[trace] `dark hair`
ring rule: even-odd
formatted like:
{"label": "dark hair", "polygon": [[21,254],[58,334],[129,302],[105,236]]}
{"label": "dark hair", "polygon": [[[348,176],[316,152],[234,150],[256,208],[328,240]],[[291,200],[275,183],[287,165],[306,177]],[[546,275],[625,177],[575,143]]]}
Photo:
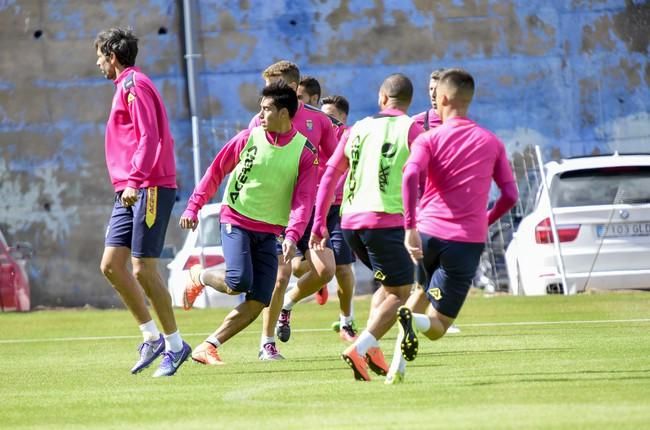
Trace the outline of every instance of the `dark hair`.
{"label": "dark hair", "polygon": [[261,95],[264,98],[270,98],[273,100],[273,104],[278,111],[285,107],[288,111],[290,118],[293,118],[298,108],[298,99],[295,91],[283,81],[277,81],[263,88]]}
{"label": "dark hair", "polygon": [[413,96],[413,86],[411,80],[406,76],[400,73],[396,73],[387,77],[382,84],[381,89],[389,98],[395,100],[402,105],[409,105]]}
{"label": "dark hair", "polygon": [[468,103],[472,100],[475,88],[475,83],[471,74],[463,69],[457,68],[452,69],[448,69],[440,76],[439,85],[444,85],[455,89],[459,99]]}
{"label": "dark hair", "polygon": [[317,79],[310,76],[306,76],[300,80],[299,86],[302,86],[310,97],[317,95],[319,99],[321,95],[321,87]]}
{"label": "dark hair", "polygon": [[338,95],[334,95],[323,98],[321,101],[321,105],[326,105],[330,104],[334,105],[336,109],[348,115],[349,115],[349,103],[345,97]]}
{"label": "dark hair", "polygon": [[137,38],[131,29],[111,28],[111,29],[100,32],[94,41],[95,49],[99,48],[102,54],[108,58],[113,53],[121,66],[128,67],[135,65],[135,61],[138,51]]}

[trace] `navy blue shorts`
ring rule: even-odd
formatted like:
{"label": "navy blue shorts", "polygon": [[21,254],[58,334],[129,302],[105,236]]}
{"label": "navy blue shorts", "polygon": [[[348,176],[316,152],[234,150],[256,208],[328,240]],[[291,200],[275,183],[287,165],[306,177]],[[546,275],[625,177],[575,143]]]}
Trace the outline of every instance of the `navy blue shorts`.
{"label": "navy blue shorts", "polygon": [[[309,241],[311,233],[313,226],[314,216],[315,214],[313,209],[312,213],[309,221],[306,227],[303,235],[298,241],[296,245],[296,256],[302,257],[304,261],[306,253],[309,249]],[[282,256],[282,240],[279,240],[277,246],[277,254]],[[326,246],[331,249],[332,248],[332,244],[330,240],[327,240]],[[328,231],[329,229],[329,216],[328,218]]]}
{"label": "navy blue shorts", "polygon": [[229,288],[239,292],[246,293],[246,300],[255,300],[269,306],[276,281],[278,266],[278,259],[276,250],[277,238],[273,233],[262,233],[250,231],[230,224],[221,224],[222,247],[224,254],[226,268],[225,281]]}
{"label": "navy blue shorts", "polygon": [[157,187],[139,189],[138,199],[132,207],[124,207],[120,200],[122,192],[116,193],[112,212],[105,235],[105,247],[126,247],[131,249],[131,256],[138,258],[159,258],[164,246],[166,231],[174,204],[176,200],[176,189]]}
{"label": "navy blue shorts", "polygon": [[[463,304],[471,286],[484,247],[484,243],[473,243],[443,240],[421,233],[423,252],[424,256],[423,261],[425,272],[420,267],[418,281],[424,286],[428,298],[434,308],[440,313],[450,318],[456,318]],[[431,275],[428,282],[422,279],[426,274]]]}
{"label": "navy blue shorts", "polygon": [[414,265],[404,245],[404,230],[400,227],[393,228],[353,230],[343,229],[343,234],[346,240],[356,255],[373,273],[374,278],[384,285],[389,287],[406,286],[410,288],[414,281]]}
{"label": "navy blue shorts", "polygon": [[340,213],[340,205],[332,205],[329,211],[327,219],[327,226],[330,237],[331,247],[333,249],[336,265],[344,265],[354,263],[356,259],[352,250],[346,241],[343,235],[343,232],[340,225],[341,218]]}

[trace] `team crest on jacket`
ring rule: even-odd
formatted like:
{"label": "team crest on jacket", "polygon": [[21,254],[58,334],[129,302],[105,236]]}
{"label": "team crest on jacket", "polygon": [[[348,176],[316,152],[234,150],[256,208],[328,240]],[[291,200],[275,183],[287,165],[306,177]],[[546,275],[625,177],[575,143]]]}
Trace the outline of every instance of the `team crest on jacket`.
{"label": "team crest on jacket", "polygon": [[306,120],[305,125],[306,123],[306,128],[310,131],[314,130],[313,129],[313,121],[311,120]]}

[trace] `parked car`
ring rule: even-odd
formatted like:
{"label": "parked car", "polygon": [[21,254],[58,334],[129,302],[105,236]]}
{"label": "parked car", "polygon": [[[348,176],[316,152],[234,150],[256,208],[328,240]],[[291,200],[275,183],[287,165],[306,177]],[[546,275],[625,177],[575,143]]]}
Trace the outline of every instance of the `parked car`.
{"label": "parked car", "polygon": [[[202,264],[206,267],[221,268],[225,267],[221,240],[219,218],[221,203],[206,204],[199,213],[199,224],[196,230],[188,232],[182,248],[175,255],[173,259],[167,266],[169,270],[168,286],[172,299],[173,305],[181,307],[183,303],[183,292],[189,277],[189,268],[196,264]],[[206,288],[193,304],[195,308],[217,307],[226,307],[233,306],[242,301],[242,296],[230,296],[216,292],[211,288]]]}
{"label": "parked car", "polygon": [[26,268],[27,260],[32,256],[32,248],[30,244],[25,242],[20,242],[12,247],[9,246],[1,230],[0,231],[0,311],[19,311],[24,312],[30,310],[30,286]]}
{"label": "parked car", "polygon": [[[583,291],[587,288],[602,289],[650,289],[650,155],[615,155],[609,155],[566,159],[559,162],[550,162],[545,165],[549,194],[540,185],[532,212],[523,218],[506,250],[506,262],[511,292],[515,294],[532,295],[574,293]],[[564,265],[566,286],[559,270],[560,262]],[[551,216],[556,227],[556,235],[552,230]],[[556,248],[555,237],[559,240]]]}

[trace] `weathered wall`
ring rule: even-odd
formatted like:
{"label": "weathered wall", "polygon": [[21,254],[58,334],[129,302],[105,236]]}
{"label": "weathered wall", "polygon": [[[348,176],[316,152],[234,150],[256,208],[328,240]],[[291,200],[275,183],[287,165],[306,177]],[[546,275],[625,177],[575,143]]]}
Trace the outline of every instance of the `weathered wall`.
{"label": "weathered wall", "polygon": [[[414,101],[412,113],[426,109],[428,76],[432,68],[458,66],[471,70],[479,88],[470,114],[502,137],[511,152],[524,150],[528,145],[541,144],[547,158],[619,150],[650,151],[650,72],[649,51],[650,5],[647,1],[579,0],[570,1],[338,0],[199,0],[200,97],[202,136],[202,164],[205,168],[218,147],[256,112],[261,69],[279,59],[291,59],[322,82],[325,94],[343,93],[351,102],[353,120],[375,112],[377,88],[385,76],[398,70],[410,76],[420,90]],[[180,2],[163,0],[89,2],[78,0],[0,0],[0,225],[11,238],[33,242],[38,252],[31,267],[34,304],[111,306],[120,303],[97,271],[112,197],[103,160],[103,133],[113,87],[97,73],[92,40],[99,29],[114,25],[131,25],[142,39],[138,63],[154,80],[166,101],[176,139],[181,197],[175,213],[182,211],[193,182],[189,120],[184,71]],[[167,237],[177,244],[181,233],[173,224]]]}

